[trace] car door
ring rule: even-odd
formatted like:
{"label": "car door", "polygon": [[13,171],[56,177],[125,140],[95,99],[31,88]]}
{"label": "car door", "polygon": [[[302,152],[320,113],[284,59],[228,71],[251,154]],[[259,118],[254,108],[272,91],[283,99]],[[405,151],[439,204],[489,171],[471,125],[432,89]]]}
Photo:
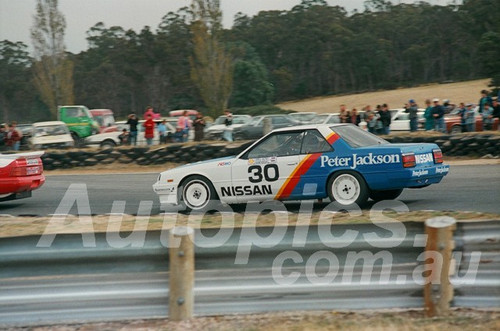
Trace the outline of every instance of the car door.
{"label": "car door", "polygon": [[231,181],[230,198],[235,198],[237,202],[244,202],[261,201],[275,199],[285,199],[290,196],[292,185],[299,178],[297,170],[303,157],[300,153],[304,131],[302,130],[295,130],[293,131],[275,132],[267,136],[263,139],[250,150],[239,158],[232,164],[231,171]]}
{"label": "car door", "polygon": [[332,146],[317,129],[309,129],[304,132],[303,138],[303,142],[301,150],[301,169],[296,176],[299,177],[290,195],[290,199],[306,199],[324,197],[326,194],[325,190],[328,177],[330,173],[320,166],[321,162],[320,157],[327,153],[330,157],[334,151]]}

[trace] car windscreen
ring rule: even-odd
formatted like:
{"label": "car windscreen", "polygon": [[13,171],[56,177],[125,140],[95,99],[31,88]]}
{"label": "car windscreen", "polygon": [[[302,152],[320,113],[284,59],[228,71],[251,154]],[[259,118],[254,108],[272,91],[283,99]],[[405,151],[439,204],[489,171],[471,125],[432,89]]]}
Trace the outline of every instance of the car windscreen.
{"label": "car windscreen", "polygon": [[354,125],[343,125],[331,127],[331,130],[338,134],[348,145],[354,148],[372,146],[384,144],[388,144],[389,142],[366,131],[365,131]]}

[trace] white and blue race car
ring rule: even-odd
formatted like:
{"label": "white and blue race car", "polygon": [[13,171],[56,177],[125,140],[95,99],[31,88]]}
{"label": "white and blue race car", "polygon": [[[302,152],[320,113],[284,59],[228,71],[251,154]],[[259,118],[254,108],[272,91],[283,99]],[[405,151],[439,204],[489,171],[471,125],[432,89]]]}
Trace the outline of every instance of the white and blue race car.
{"label": "white and blue race car", "polygon": [[330,199],[344,206],[357,205],[361,206],[370,198],[376,201],[398,198],[404,188],[422,188],[432,184],[439,183],[449,170],[449,166],[444,164],[442,153],[436,144],[423,143],[419,144],[392,144],[351,124],[299,126],[275,130],[261,138],[237,156],[223,158],[189,164],[163,172],[159,176],[152,189],[158,194],[163,210],[171,204],[189,210],[205,210],[215,201],[230,204],[276,200]]}

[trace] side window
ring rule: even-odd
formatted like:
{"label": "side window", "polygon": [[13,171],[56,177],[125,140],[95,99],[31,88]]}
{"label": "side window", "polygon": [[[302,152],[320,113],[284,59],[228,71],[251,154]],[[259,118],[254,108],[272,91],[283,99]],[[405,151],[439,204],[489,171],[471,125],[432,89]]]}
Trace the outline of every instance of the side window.
{"label": "side window", "polygon": [[287,122],[284,117],[278,116],[280,117],[272,117],[272,124],[280,124],[287,123]]}
{"label": "side window", "polygon": [[281,132],[273,134],[269,136],[263,141],[256,145],[252,150],[247,153],[247,158],[257,158],[277,156],[283,156],[296,155],[300,154],[301,147],[303,138],[304,132],[300,131],[296,131],[292,132]]}
{"label": "side window", "polygon": [[66,108],[66,117],[78,117],[79,115],[78,108]]}
{"label": "side window", "polygon": [[336,116],[331,116],[327,123],[327,124],[331,124],[340,123],[340,121],[339,116],[335,115]]}
{"label": "side window", "polygon": [[301,154],[324,153],[333,151],[333,148],[317,130],[309,130],[305,132],[301,152]]}

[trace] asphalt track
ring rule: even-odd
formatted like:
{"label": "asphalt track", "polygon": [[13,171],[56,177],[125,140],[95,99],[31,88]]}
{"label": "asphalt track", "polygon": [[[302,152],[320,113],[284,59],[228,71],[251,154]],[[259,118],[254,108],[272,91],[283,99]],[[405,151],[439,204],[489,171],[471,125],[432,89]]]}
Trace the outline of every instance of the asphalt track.
{"label": "asphalt track", "polygon": [[[34,191],[31,198],[14,201],[0,202],[0,215],[27,216],[45,216],[58,213],[103,215],[113,212],[124,212],[128,214],[138,214],[141,203],[145,214],[155,215],[161,212],[157,196],[152,190],[151,186],[157,178],[158,173],[142,173],[138,174],[60,175],[48,175],[45,185],[38,190]],[[422,189],[406,189],[398,199],[407,205],[410,211],[426,210],[453,211],[470,211],[500,213],[500,165],[475,165],[473,166],[453,166],[450,172],[441,183]],[[112,210],[113,202],[124,201],[124,210]],[[288,203],[287,208],[292,212],[298,212],[300,203]],[[70,186],[77,189],[77,194],[66,194]],[[245,206],[236,206],[235,211],[241,212],[245,211]],[[327,204],[316,204],[315,209],[320,210]],[[64,194],[71,199],[63,202]],[[74,202],[77,197],[79,206]]]}

